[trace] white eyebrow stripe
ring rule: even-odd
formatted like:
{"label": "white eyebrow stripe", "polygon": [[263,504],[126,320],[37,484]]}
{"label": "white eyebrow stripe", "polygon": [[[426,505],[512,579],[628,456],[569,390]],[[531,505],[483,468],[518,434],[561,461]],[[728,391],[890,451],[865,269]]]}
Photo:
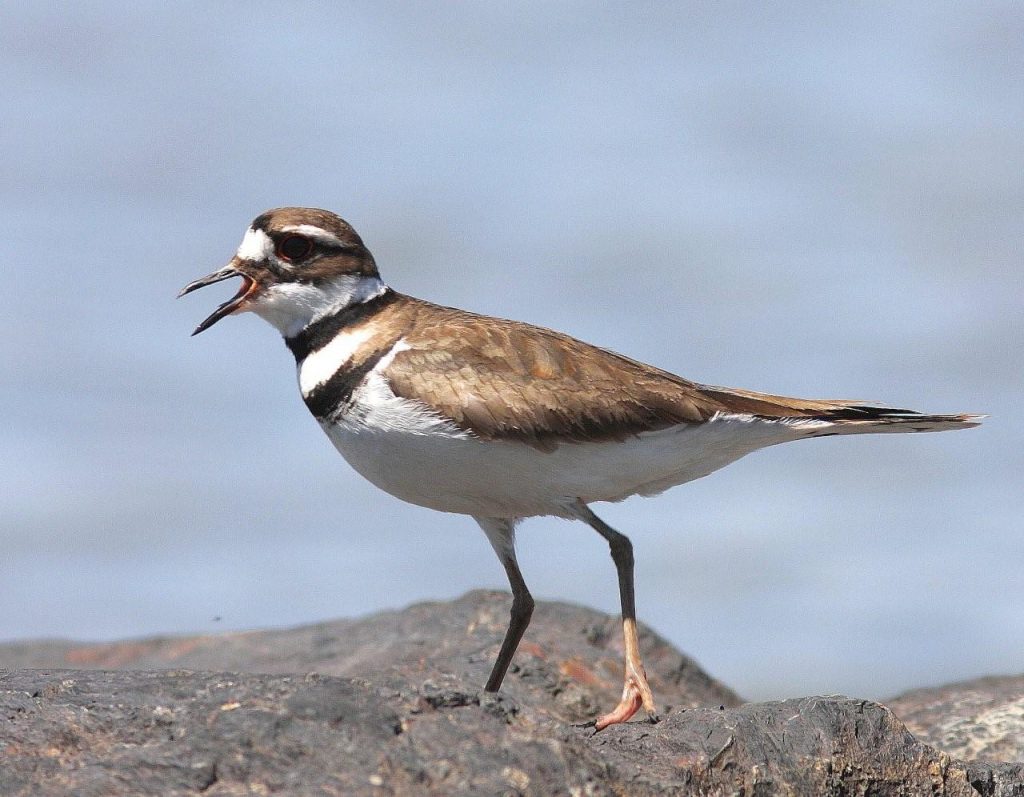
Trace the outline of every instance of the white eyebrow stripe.
{"label": "white eyebrow stripe", "polygon": [[337,237],[331,233],[314,225],[304,224],[299,225],[292,225],[281,227],[280,231],[284,233],[297,233],[327,244],[340,247],[346,247],[347,245]]}

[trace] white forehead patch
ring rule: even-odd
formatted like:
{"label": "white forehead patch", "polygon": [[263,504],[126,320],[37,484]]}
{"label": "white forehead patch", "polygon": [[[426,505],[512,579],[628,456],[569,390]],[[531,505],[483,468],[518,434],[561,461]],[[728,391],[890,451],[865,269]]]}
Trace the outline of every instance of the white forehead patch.
{"label": "white forehead patch", "polygon": [[273,253],[274,247],[273,242],[264,230],[249,228],[246,233],[236,253],[239,259],[245,261],[262,261],[270,258]]}
{"label": "white forehead patch", "polygon": [[282,227],[280,232],[289,233],[295,233],[303,235],[326,244],[342,247],[345,245],[341,240],[331,233],[317,226],[305,224],[299,225],[291,225]]}

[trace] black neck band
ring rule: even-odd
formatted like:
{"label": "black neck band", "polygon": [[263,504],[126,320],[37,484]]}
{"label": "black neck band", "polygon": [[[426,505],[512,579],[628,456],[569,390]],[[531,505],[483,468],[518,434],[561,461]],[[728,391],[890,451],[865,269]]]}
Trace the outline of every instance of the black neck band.
{"label": "black neck band", "polygon": [[333,314],[324,317],[308,325],[295,335],[284,339],[286,344],[293,354],[297,362],[301,362],[311,353],[321,348],[331,341],[340,330],[355,323],[381,310],[395,301],[398,296],[392,289],[386,287],[381,293],[362,302],[350,305]]}

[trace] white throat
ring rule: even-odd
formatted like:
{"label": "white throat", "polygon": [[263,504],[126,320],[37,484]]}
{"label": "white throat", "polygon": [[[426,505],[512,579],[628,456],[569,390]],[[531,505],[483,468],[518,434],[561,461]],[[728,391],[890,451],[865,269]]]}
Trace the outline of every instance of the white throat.
{"label": "white throat", "polygon": [[383,293],[387,287],[380,278],[361,275],[344,275],[327,282],[315,285],[307,283],[291,282],[280,283],[267,287],[252,303],[250,309],[277,329],[285,337],[292,337],[311,323],[352,305],[362,303]]}

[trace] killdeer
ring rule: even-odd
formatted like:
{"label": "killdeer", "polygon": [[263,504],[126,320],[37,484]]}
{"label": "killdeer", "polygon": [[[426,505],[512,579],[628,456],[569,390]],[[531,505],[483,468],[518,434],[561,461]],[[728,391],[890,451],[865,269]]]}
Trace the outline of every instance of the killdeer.
{"label": "killdeer", "polygon": [[628,538],[603,522],[589,507],[593,503],[654,494],[704,476],[760,448],[789,441],[840,434],[941,431],[976,426],[984,415],[934,415],[840,400],[808,400],[699,384],[552,330],[437,305],[395,292],[381,280],[375,260],[349,223],[325,210],[293,207],[271,210],[254,219],[229,265],[184,287],[180,295],[231,278],[241,278],[241,289],[200,324],[195,335],[232,313],[252,311],[278,329],[296,360],[299,389],[306,405],[343,457],[369,481],[400,499],[436,510],[471,515],[482,528],[506,572],[513,593],[510,622],[485,689],[497,692],[533,613],[534,603],[517,563],[514,531],[520,519],[548,515],[584,521],[608,542],[618,576],[625,650],[624,687],[620,704],[595,722],[598,729],[630,719],[642,706],[653,718],[655,705],[639,654],[634,597],[632,546]]}

